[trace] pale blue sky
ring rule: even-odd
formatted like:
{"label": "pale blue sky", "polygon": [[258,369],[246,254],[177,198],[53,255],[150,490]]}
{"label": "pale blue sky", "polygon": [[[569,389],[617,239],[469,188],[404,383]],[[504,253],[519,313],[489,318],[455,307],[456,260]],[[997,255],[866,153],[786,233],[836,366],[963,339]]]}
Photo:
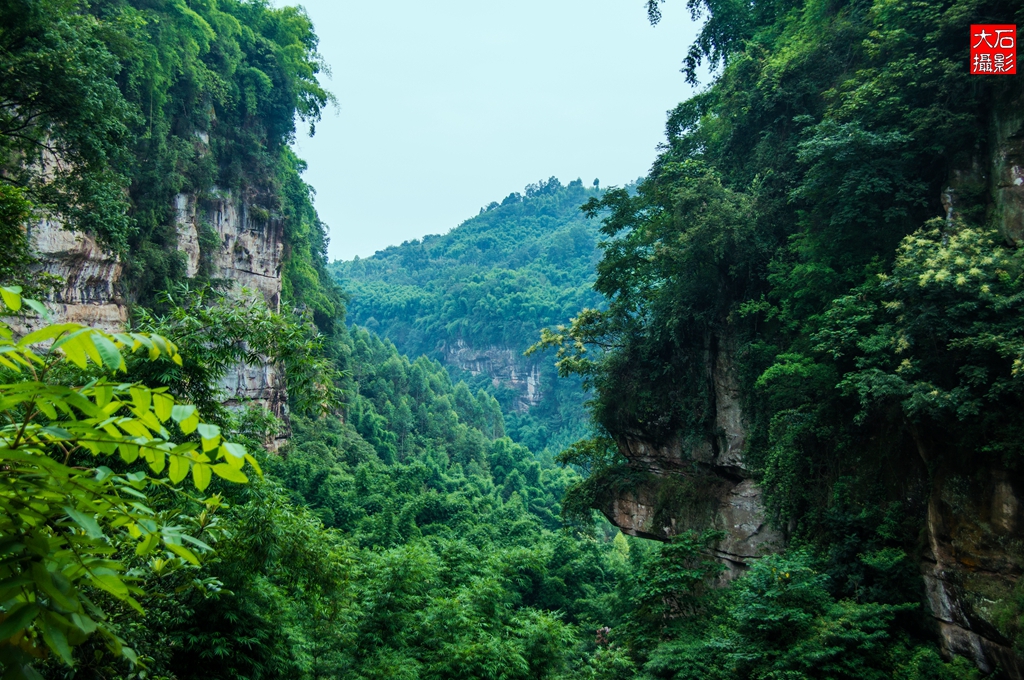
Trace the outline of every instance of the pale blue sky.
{"label": "pale blue sky", "polygon": [[431,233],[444,233],[478,212],[480,207],[547,176],[622,185],[646,173],[663,138],[665,112],[693,93],[678,69],[696,30],[682,0],[672,0],[663,6],[664,19],[656,28],[648,24],[643,0],[517,0],[513,2],[470,0],[392,0],[385,2],[338,0],[302,0],[321,40],[320,49],[334,74],[325,84],[339,98],[339,111],[327,111],[312,140],[300,131],[296,151],[310,164],[305,179],[317,189],[317,211],[330,228],[330,259],[348,259]]}

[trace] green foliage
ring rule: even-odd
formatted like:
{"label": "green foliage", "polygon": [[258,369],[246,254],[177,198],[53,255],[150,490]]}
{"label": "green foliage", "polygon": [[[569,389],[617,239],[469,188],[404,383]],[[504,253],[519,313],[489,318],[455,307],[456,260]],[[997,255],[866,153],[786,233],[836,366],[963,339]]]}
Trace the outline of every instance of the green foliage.
{"label": "green foliage", "polygon": [[[129,162],[130,128],[139,122],[137,111],[118,88],[119,64],[110,47],[110,26],[85,12],[84,4],[73,0],[12,0],[0,8],[0,66],[3,76],[0,87],[0,176],[6,202],[12,189],[20,189],[39,211],[74,228],[92,230],[116,248],[123,249],[131,226],[123,193],[129,182],[124,171]],[[6,229],[9,216],[3,215]]]}
{"label": "green foliage", "polygon": [[[965,663],[944,664],[921,642],[919,560],[925,511],[936,478],[953,474],[980,481],[982,470],[1020,470],[1020,263],[991,205],[990,183],[980,170],[997,157],[991,121],[1012,115],[1018,82],[971,79],[963,67],[963,36],[977,16],[1022,16],[1019,4],[996,2],[852,2],[773,0],[749,3],[691,0],[686,7],[706,20],[683,68],[691,82],[702,64],[720,68],[710,87],[670,112],[663,152],[634,192],[610,191],[586,204],[589,215],[605,217],[595,290],[605,295],[607,307],[571,312],[572,323],[543,330],[538,348],[556,347],[560,373],[581,376],[596,392],[591,409],[598,431],[610,439],[680,444],[685,464],[701,469],[703,448],[719,442],[722,379],[734,379],[748,432],[744,462],[762,483],[772,522],[810,552],[761,560],[719,600],[710,597],[698,623],[667,634],[671,641],[637,638],[630,651],[658,677],[968,677]],[[647,497],[667,495],[644,461],[625,461],[584,441],[566,455],[589,474],[574,486],[564,506],[577,516],[642,486]],[[652,23],[660,19],[659,1],[646,3]],[[1008,631],[1014,627],[1012,606],[1001,613]],[[699,517],[686,517],[683,527],[702,528]]]}
{"label": "green foliage", "polygon": [[275,313],[254,293],[242,290],[241,295],[251,298],[244,306],[207,288],[192,291],[184,285],[161,297],[162,305],[170,311],[160,316],[141,308],[137,311],[135,325],[141,330],[169,336],[191,348],[183,363],[173,366],[148,367],[144,365],[137,367],[148,382],[169,387],[177,394],[186,396],[208,418],[223,422],[228,414],[222,403],[227,399],[217,386],[229,371],[240,366],[261,366],[272,358],[286,372],[292,409],[301,414],[321,414],[341,408],[340,384],[342,375],[325,355],[325,339],[311,320],[294,313],[290,316]]}
{"label": "green foliage", "polygon": [[22,228],[30,215],[31,203],[25,199],[23,190],[6,184],[0,184],[0,242],[5,245],[7,254],[0,266],[0,285],[14,285],[17,281],[28,279],[28,268],[32,260],[27,239]]}
{"label": "green foliage", "polygon": [[726,568],[713,558],[709,549],[723,537],[720,532],[706,531],[700,534],[688,532],[673,537],[671,541],[662,545],[640,564],[631,596],[633,608],[629,615],[630,621],[635,628],[634,635],[640,638],[649,636],[656,640],[663,637],[667,629],[691,619],[705,609],[707,600],[706,594],[712,579]]}
{"label": "green foliage", "polygon": [[711,623],[682,633],[677,639],[658,645],[645,669],[657,678],[849,678],[980,678],[970,662],[960,658],[955,664],[944,664],[933,647],[914,643],[900,631],[898,619],[917,604],[898,605],[835,600],[829,591],[827,578],[813,569],[813,561],[807,553],[796,552],[762,558],[725,595]]}
{"label": "green foliage", "polygon": [[[877,281],[861,288],[861,302],[848,297],[837,299],[823,317],[822,329],[816,337],[831,357],[853,361],[855,368],[844,374],[838,390],[856,396],[863,409],[857,418],[863,419],[897,405],[906,420],[928,428],[933,436],[965,454],[985,429],[983,451],[999,455],[1011,465],[1020,454],[1016,434],[1022,423],[1003,420],[1017,413],[1022,385],[1016,376],[1024,367],[1024,341],[1019,309],[1022,299],[1021,256],[1016,249],[1006,247],[997,232],[955,225],[944,230],[934,227],[903,239],[891,275],[880,274]],[[940,435],[942,423],[956,423]],[[919,447],[931,444],[918,438]]]}
{"label": "green foliage", "polygon": [[[405,354],[445,360],[462,343],[474,349],[505,348],[519,355],[531,345],[539,329],[558,322],[583,306],[597,306],[599,299],[591,290],[598,235],[596,222],[586,219],[578,208],[587,199],[601,194],[576,180],[564,186],[554,177],[527,187],[524,194],[512,193],[500,204],[494,203],[444,236],[433,235],[381,251],[369,258],[331,264],[331,270],[351,296],[348,309],[351,320],[390,339]],[[578,380],[557,381],[548,361],[519,359],[527,367],[538,365],[543,393],[542,403],[523,414],[517,406],[515,393],[509,388],[494,388],[488,375],[458,374],[476,389],[484,389],[498,398],[507,414],[505,430],[513,439],[538,451],[549,447],[554,453],[588,432]]]}
{"label": "green foliage", "polygon": [[[135,655],[111,629],[100,606],[104,599],[120,600],[141,612],[135,575],[128,572],[119,554],[129,550],[139,557],[149,557],[153,570],[167,570],[184,563],[199,565],[198,553],[210,548],[177,526],[168,525],[150,505],[161,489],[184,493],[176,488],[190,473],[195,490],[205,492],[214,476],[234,482],[246,483],[245,462],[259,469],[254,458],[241,445],[224,440],[218,427],[201,421],[194,406],[179,403],[164,389],[114,382],[109,377],[126,368],[122,350],[147,354],[150,361],[164,359],[181,364],[175,344],[156,334],[109,334],[73,323],[42,326],[15,342],[10,326],[0,322],[0,365],[4,370],[0,405],[5,423],[0,429],[0,457],[4,462],[0,482],[0,532],[5,559],[0,570],[0,661],[7,670],[5,677],[39,677],[29,666],[33,657],[44,657],[47,649],[71,666],[73,649],[98,632],[113,652],[135,661]],[[79,386],[68,386],[55,378],[63,361],[96,375]],[[18,288],[1,288],[3,305],[16,313],[25,302],[38,309],[39,303],[21,298]],[[131,472],[115,472],[109,465],[88,464],[98,455],[131,465],[141,460],[146,466]],[[220,498],[193,499],[209,512],[220,506]],[[194,439],[175,445],[169,428]],[[47,343],[41,354],[32,347]]]}

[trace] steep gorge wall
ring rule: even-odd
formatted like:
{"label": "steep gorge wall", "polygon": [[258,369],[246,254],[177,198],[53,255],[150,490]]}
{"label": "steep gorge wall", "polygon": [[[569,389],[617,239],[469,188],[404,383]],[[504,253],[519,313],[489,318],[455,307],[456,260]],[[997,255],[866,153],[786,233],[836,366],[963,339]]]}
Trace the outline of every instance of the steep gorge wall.
{"label": "steep gorge wall", "polygon": [[640,483],[605,497],[598,507],[611,522],[630,535],[666,540],[689,527],[714,528],[725,535],[714,547],[715,554],[727,568],[723,578],[729,580],[741,574],[751,560],[785,546],[785,535],[767,522],[761,489],[744,458],[749,429],[741,401],[742,396],[732,344],[726,339],[718,343],[715,351],[706,353],[707,372],[714,394],[714,433],[696,441],[677,439],[657,446],[639,437],[621,437],[617,442],[630,467],[642,475]]}
{"label": "steep gorge wall", "polygon": [[47,274],[58,277],[59,283],[53,292],[50,306],[56,318],[62,322],[78,323],[96,326],[108,331],[120,330],[127,324],[128,314],[126,302],[119,291],[123,267],[120,257],[101,247],[91,235],[66,230],[60,222],[45,219],[29,227],[28,236],[31,247],[38,259],[41,270]]}
{"label": "steep gorge wall", "polygon": [[[1002,467],[963,469],[945,463],[931,450],[926,432],[917,437],[923,478],[930,484],[926,514],[921,519],[920,569],[923,597],[944,654],[968,657],[986,674],[1000,669],[1002,677],[1024,680],[1024,661],[1018,648],[1024,607],[1024,473]],[[637,474],[632,483],[609,489],[597,506],[613,524],[630,534],[663,541],[696,523],[726,532],[714,551],[727,567],[726,580],[740,575],[751,559],[786,546],[786,531],[767,522],[761,488],[745,461],[749,429],[728,337],[718,339],[719,349],[704,357],[714,401],[714,434],[702,440],[654,445],[640,436],[619,438],[617,446]],[[994,106],[989,151],[965,168],[954,171],[941,199],[950,220],[958,216],[959,196],[988,194],[988,220],[1002,231],[1009,243],[1024,245],[1024,96]],[[705,505],[706,512],[695,515],[677,502],[680,492]],[[694,478],[695,467],[704,473]]]}
{"label": "steep gorge wall", "polygon": [[[944,651],[971,658],[986,673],[1000,667],[1007,677],[1024,680],[1024,661],[1011,640],[1020,612],[1020,578],[1024,570],[1024,476],[1017,470],[992,468],[969,471],[942,464],[932,450],[925,433],[917,437],[920,456],[933,475],[925,525],[927,544],[921,562],[928,607],[937,625]],[[957,195],[980,185],[989,193],[989,220],[1001,230],[1009,243],[1024,245],[1024,95],[998,103],[993,109],[990,127],[991,145],[988,157],[975,161],[969,169],[954,171],[943,197],[950,218],[957,216]]]}
{"label": "steep gorge wall", "polygon": [[[259,295],[274,310],[279,309],[282,285],[281,277],[284,249],[283,225],[279,219],[257,217],[247,201],[239,199],[229,191],[213,188],[206,197],[179,193],[174,199],[178,237],[177,249],[184,260],[186,275],[191,279],[205,266],[212,280],[226,283],[230,294],[241,302]],[[42,271],[61,280],[49,302],[57,321],[97,326],[109,331],[121,330],[128,325],[130,284],[124,277],[125,269],[120,258],[100,245],[90,235],[66,230],[59,221],[43,220],[29,227],[29,239]],[[287,397],[283,371],[272,362],[256,365],[237,365],[225,376],[220,385],[229,406],[250,402],[260,403],[281,419],[287,418]],[[212,246],[207,253],[200,247],[202,231],[209,237],[202,240]]]}
{"label": "steep gorge wall", "polygon": [[539,361],[523,357],[521,352],[512,348],[491,346],[476,349],[460,339],[445,345],[443,352],[445,363],[476,375],[485,375],[489,377],[494,387],[505,386],[515,391],[517,396],[514,405],[514,410],[521,413],[540,403],[544,395],[542,390],[540,366]]}

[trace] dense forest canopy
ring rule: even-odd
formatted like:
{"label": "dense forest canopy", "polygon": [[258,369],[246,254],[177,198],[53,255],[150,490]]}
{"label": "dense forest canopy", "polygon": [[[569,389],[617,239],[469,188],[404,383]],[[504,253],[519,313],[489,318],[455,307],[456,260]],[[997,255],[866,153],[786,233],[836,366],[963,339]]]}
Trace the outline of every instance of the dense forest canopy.
{"label": "dense forest canopy", "polygon": [[[793,546],[783,559],[794,559],[809,580],[782,587],[786,597],[803,598],[814,579],[839,605],[823,605],[801,625],[760,638],[767,644],[789,641],[771,653],[740,651],[750,587],[773,593],[760,564],[735,586],[730,604],[672,640],[652,646],[648,668],[661,677],[864,677],[906,673],[895,655],[883,661],[852,637],[829,648],[817,626],[879,625],[924,640],[930,627],[918,565],[943,559],[938,543],[963,515],[979,513],[962,498],[986,498],[993,474],[1013,476],[1020,470],[1021,413],[1018,233],[986,173],[998,173],[1000,130],[1020,127],[1018,78],[980,79],[967,74],[968,25],[996,17],[1020,23],[1024,8],[1012,2],[707,2],[688,3],[705,22],[683,68],[692,81],[702,62],[719,68],[711,86],[669,113],[666,146],[634,195],[614,190],[587,203],[590,214],[608,211],[595,289],[606,297],[608,308],[579,314],[570,325],[545,332],[544,345],[559,347],[560,370],[583,376],[596,391],[592,415],[606,438],[578,445],[562,458],[588,468],[589,476],[570,491],[566,507],[597,507],[642,476],[642,464],[622,456],[623,442],[643,439],[651,446],[681,446],[684,489],[716,480],[701,460],[700,441],[721,448],[721,375],[735,376],[749,430],[743,463],[762,483],[771,517]],[[972,621],[1006,649],[1020,650],[1019,604],[1012,574],[987,581],[986,595],[962,595]],[[953,544],[963,553],[1003,541],[988,524],[972,539],[953,533]],[[658,513],[681,512],[680,498],[669,495]],[[658,19],[658,2],[650,2],[651,21]]]}
{"label": "dense forest canopy", "polygon": [[[687,78],[708,63],[717,70],[707,89],[669,113],[666,141],[649,175],[627,189],[545,180],[490,206],[449,234],[402,244],[364,260],[327,265],[326,233],[289,142],[330,104],[312,23],[302,10],[250,0],[9,0],[0,5],[0,432],[0,671],[7,678],[523,678],[977,678],[981,670],[1012,676],[1024,643],[1018,536],[997,520],[1021,474],[1022,266],[1010,214],[983,170],[1022,122],[1019,79],[967,76],[964,37],[975,20],[1024,23],[1024,6],[1006,1],[687,0],[703,29],[683,61]],[[720,442],[721,367],[733,376],[747,436],[740,471],[763,488],[768,524],[787,541],[726,574],[717,547],[723,538],[699,508],[719,483],[692,442]],[[60,306],[37,301],[62,284],[40,273],[32,238],[60,227],[89,235],[126,265],[116,292],[132,311],[127,327],[111,333],[50,317]],[[199,220],[199,266],[190,274],[179,232],[178,198],[235,201],[253,232],[280,229],[280,300],[242,299],[213,274],[218,234]],[[522,352],[539,339],[565,376],[548,411],[511,413],[502,390],[443,366],[444,348],[457,341]],[[941,652],[921,573],[942,562],[942,540],[967,555],[980,544],[1005,567],[956,572],[959,601],[988,643],[1005,651],[1000,669],[967,646]],[[608,498],[634,498],[654,474],[628,457],[630,441],[678,448],[677,475],[659,487],[653,517],[675,528],[658,542],[626,537],[592,512]],[[259,401],[226,402],[225,379],[241,364],[286,376],[288,408],[274,412]],[[995,480],[1011,492],[981,511]],[[594,399],[583,413],[584,382]]]}
{"label": "dense forest canopy", "polygon": [[[603,195],[597,180],[589,187],[578,179],[564,185],[555,177],[532,184],[489,205],[445,235],[431,235],[382,250],[368,258],[333,262],[328,268],[349,296],[348,319],[389,339],[403,352],[411,356],[425,355],[448,363],[460,378],[495,395],[506,412],[505,428],[509,436],[536,451],[548,449],[554,454],[589,432],[583,407],[584,395],[579,380],[558,381],[551,359],[521,356],[534,343],[541,328],[558,323],[585,307],[600,306],[600,298],[592,289],[598,257],[599,221],[586,218],[579,208],[587,199]],[[524,374],[535,365],[539,371],[541,399],[525,413],[515,411],[516,394],[506,383],[495,386],[486,371],[475,377],[453,365],[449,353],[464,345],[481,351],[492,347],[510,351]]]}

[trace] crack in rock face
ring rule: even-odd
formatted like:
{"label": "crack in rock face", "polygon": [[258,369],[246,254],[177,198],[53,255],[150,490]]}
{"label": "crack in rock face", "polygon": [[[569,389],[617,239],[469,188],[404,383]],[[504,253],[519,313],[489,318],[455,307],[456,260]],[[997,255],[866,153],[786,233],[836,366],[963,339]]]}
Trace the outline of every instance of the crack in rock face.
{"label": "crack in rock face", "polygon": [[[177,194],[173,200],[178,250],[184,258],[186,275],[192,279],[199,271],[204,257],[208,259],[212,277],[232,281],[232,295],[241,300],[262,297],[273,311],[279,310],[282,285],[281,274],[284,249],[283,221],[272,216],[262,220],[246,202],[214,187],[206,200],[191,194]],[[109,332],[123,331],[128,325],[128,303],[123,293],[123,264],[117,254],[105,249],[90,234],[68,231],[59,220],[43,219],[28,228],[27,235],[42,272],[59,277],[61,282],[48,302],[57,322],[95,326]],[[219,384],[229,408],[255,403],[268,409],[287,424],[287,394],[283,370],[271,361],[251,366],[240,364],[230,369]],[[216,236],[218,245],[209,253],[203,253],[200,246],[200,229],[208,229]],[[14,329],[20,333],[26,333],[45,324],[41,319],[29,319]],[[266,444],[275,451],[285,440],[280,438]]]}

